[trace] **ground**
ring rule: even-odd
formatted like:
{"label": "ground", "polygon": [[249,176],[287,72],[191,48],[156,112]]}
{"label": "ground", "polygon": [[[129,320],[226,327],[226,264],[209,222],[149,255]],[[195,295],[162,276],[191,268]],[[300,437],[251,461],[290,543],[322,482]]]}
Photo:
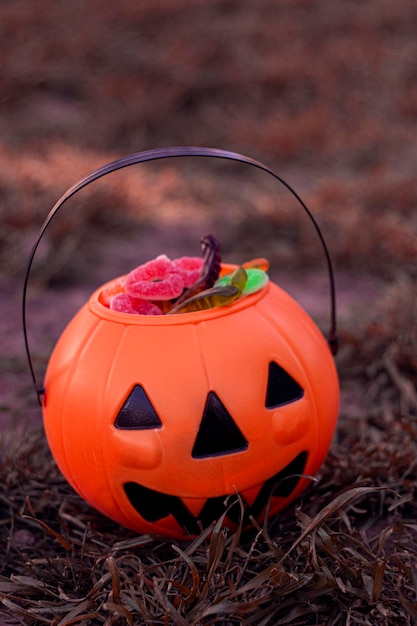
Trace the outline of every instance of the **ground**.
{"label": "ground", "polygon": [[[5,547],[0,572],[0,597],[6,610],[28,623],[114,623],[138,619],[129,597],[139,598],[139,590],[128,587],[126,574],[136,557],[155,568],[159,601],[142,600],[156,623],[185,623],[398,624],[416,623],[415,536],[416,334],[417,187],[415,178],[417,101],[417,8],[412,0],[354,2],[287,0],[182,0],[71,2],[8,0],[0,5],[0,52],[2,60],[0,111],[0,291],[2,474],[1,528]],[[21,325],[22,288],[30,251],[46,214],[66,189],[91,171],[125,154],[172,145],[210,146],[243,153],[268,165],[293,187],[313,212],[326,240],[335,270],[340,351],[336,359],[342,395],[338,430],[316,489],[272,527],[271,535],[237,549],[235,539],[217,534],[174,554],[167,545],[99,525],[89,509],[73,514],[81,505],[56,472],[45,443],[39,409],[27,365]],[[246,166],[204,159],[186,159],[135,166],[102,179],[70,200],[50,225],[37,252],[30,277],[26,309],[29,343],[39,381],[52,348],[69,319],[97,286],[158,254],[198,254],[200,237],[210,231],[220,239],[224,258],[236,263],[261,255],[271,260],[271,277],[298,300],[327,334],[329,326],[329,286],[324,255],[313,226],[297,201],[272,177]],[[53,576],[39,563],[49,536],[54,538],[46,556],[63,575],[65,556],[71,554],[74,583],[64,576],[63,589],[55,591]],[[185,600],[171,594],[167,580],[196,585]],[[219,548],[210,570],[205,546]],[[261,602],[254,580],[258,578],[268,591]],[[149,547],[161,553],[160,561],[149,563]],[[80,531],[89,547],[85,557],[80,552]],[[233,593],[228,581],[240,567]],[[192,584],[182,568],[190,566],[194,577]],[[140,584],[155,594],[149,577]],[[86,576],[93,566],[96,586]],[[292,549],[292,560],[281,552]]]}

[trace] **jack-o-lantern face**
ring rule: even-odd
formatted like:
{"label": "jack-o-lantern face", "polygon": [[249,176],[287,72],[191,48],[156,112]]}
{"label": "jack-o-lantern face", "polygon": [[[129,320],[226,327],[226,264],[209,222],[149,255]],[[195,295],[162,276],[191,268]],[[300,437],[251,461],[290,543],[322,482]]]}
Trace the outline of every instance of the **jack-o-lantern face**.
{"label": "jack-o-lantern face", "polygon": [[[153,523],[172,515],[181,526],[190,533],[198,532],[198,522],[205,526],[224,512],[225,496],[209,497],[197,517],[193,516],[179,497],[157,491],[134,482],[128,482],[123,486],[131,504],[146,521]],[[213,392],[209,393],[191,455],[194,460],[239,453],[247,450],[249,443],[218,396]],[[288,497],[296,486],[304,469],[307,458],[307,452],[302,452],[282,470],[265,481],[254,501],[246,510],[246,519],[250,515],[256,518],[262,511],[272,493],[276,497]],[[115,424],[117,428],[132,430],[144,430],[154,428],[162,428],[162,423],[142,386],[136,385],[128,397],[117,417]],[[302,388],[284,370],[272,361],[269,366],[268,386],[266,391],[265,406],[272,409],[300,399],[304,394]],[[236,522],[241,508],[235,507],[228,510],[228,518]]]}
{"label": "jack-o-lantern face", "polygon": [[[108,310],[101,303],[99,289],[63,333],[50,360],[45,383],[46,391],[44,413],[46,431],[53,454],[67,479],[86,500],[113,519],[132,529],[180,537],[194,533],[224,513],[226,500],[238,492],[246,504],[246,515],[263,519],[267,502],[272,515],[288,504],[310,483],[304,475],[314,475],[325,457],[333,435],[338,413],[338,383],[334,365],[327,343],[308,315],[283,291],[270,282],[263,290],[223,309],[161,317],[131,316]],[[226,514],[231,525],[237,521],[241,507],[232,505]]]}

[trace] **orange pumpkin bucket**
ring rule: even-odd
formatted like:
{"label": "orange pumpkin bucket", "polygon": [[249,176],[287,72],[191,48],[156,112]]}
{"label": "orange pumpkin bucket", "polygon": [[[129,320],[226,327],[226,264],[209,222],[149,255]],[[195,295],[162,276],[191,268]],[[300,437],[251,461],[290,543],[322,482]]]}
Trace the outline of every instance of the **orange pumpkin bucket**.
{"label": "orange pumpkin bucket", "polygon": [[[332,268],[325,241],[310,211],[296,193],[280,177],[263,164],[239,154],[206,148],[172,148],[137,153],[100,168],[69,189],[52,209],[40,231],[28,264],[23,295],[23,328],[30,369],[42,409],[48,444],[62,473],[77,492],[95,508],[122,525],[139,532],[184,538],[194,535],[226,512],[225,523],[233,528],[242,521],[241,503],[244,502],[243,524],[248,524],[251,515],[262,522],[266,515],[275,515],[301,494],[321,466],[330,446],[338,418],[339,386],[332,353],[336,352],[335,288]],[[300,305],[271,280],[254,293],[225,306],[168,315],[131,315],[106,307],[105,294],[117,288],[117,279],[99,288],[65,328],[50,358],[43,387],[39,387],[33,370],[26,329],[26,295],[32,263],[40,241],[52,218],[66,201],[80,189],[108,173],[141,162],[180,156],[214,157],[243,162],[269,173],[294,194],[312,221],[322,243],[329,270],[331,302],[331,329],[328,341]]]}

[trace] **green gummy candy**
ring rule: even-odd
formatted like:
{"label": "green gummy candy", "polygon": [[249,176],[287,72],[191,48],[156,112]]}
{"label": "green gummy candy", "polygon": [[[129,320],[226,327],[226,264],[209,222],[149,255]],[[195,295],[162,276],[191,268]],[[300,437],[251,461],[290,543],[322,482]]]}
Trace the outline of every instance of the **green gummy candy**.
{"label": "green gummy candy", "polygon": [[264,287],[267,283],[269,279],[267,273],[260,269],[248,269],[246,270],[248,277],[246,286],[243,291],[243,295],[247,295],[252,294],[258,291]]}
{"label": "green gummy candy", "polygon": [[[260,269],[256,268],[246,269],[247,277],[247,281],[246,285],[243,290],[242,294],[243,296],[248,295],[255,293],[264,287],[267,283],[269,279],[267,273]],[[226,285],[229,284],[232,273],[222,277],[216,282],[216,286]]]}

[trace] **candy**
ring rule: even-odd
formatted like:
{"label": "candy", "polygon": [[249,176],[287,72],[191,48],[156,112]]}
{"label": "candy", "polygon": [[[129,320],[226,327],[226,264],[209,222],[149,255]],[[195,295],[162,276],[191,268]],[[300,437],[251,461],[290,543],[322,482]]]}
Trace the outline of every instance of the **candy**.
{"label": "candy", "polygon": [[208,289],[201,292],[176,306],[171,309],[168,314],[193,312],[218,307],[227,306],[236,300],[240,294],[239,288],[236,285],[228,284]]}
{"label": "candy", "polygon": [[160,255],[155,259],[140,266],[129,273],[126,279],[125,289],[128,294],[136,298],[155,300],[170,300],[179,297],[182,293],[185,285],[183,277],[180,271],[166,255]]}
{"label": "candy", "polygon": [[221,267],[220,242],[212,235],[206,235],[201,240],[201,246],[204,262],[202,273],[198,282],[204,283],[206,289],[213,286],[219,275]]}
{"label": "candy", "polygon": [[269,268],[269,262],[267,259],[263,258],[256,258],[243,263],[242,266],[246,269],[259,269],[264,271],[266,273]]}
{"label": "candy", "polygon": [[110,298],[109,308],[115,311],[137,315],[162,315],[161,309],[155,304],[147,300],[133,298],[128,293],[119,293]]}
{"label": "candy", "polygon": [[[252,269],[246,269],[247,278],[247,282],[242,290],[242,296],[249,295],[255,293],[264,287],[267,283],[269,279],[267,274],[263,270],[254,268]],[[233,280],[233,273],[225,275],[216,282],[216,286],[220,286],[230,284]]]}
{"label": "candy", "polygon": [[265,271],[258,269],[246,269],[248,279],[247,283],[242,295],[249,295],[255,293],[264,287],[268,282],[269,278]]}
{"label": "candy", "polygon": [[105,306],[109,307],[112,297],[119,293],[123,293],[125,290],[125,277],[120,279],[114,280],[106,287],[102,291],[100,297],[101,301]]}
{"label": "candy", "polygon": [[242,294],[247,284],[248,276],[246,270],[242,267],[238,267],[230,276],[229,283],[237,287],[239,291],[239,295]]}
{"label": "candy", "polygon": [[247,282],[247,274],[244,268],[238,267],[233,273],[229,275],[227,284],[212,287],[193,296],[183,302],[178,303],[171,309],[170,314],[191,312],[218,307],[226,306],[233,303],[242,294]]}
{"label": "candy", "polygon": [[164,254],[135,268],[125,277],[112,281],[100,293],[100,302],[115,311],[137,315],[163,315],[190,312],[229,305],[240,297],[255,293],[264,287],[269,279],[266,271],[270,264],[265,258],[258,258],[247,261],[238,267],[230,265],[221,265],[220,246],[219,241],[212,235],[207,235],[201,239],[202,257],[183,256],[172,261]]}
{"label": "candy", "polygon": [[184,286],[188,288],[195,284],[199,278],[203,267],[204,262],[203,258],[199,257],[194,257],[185,256],[173,260],[173,263],[180,272],[184,280]]}
{"label": "candy", "polygon": [[221,267],[220,246],[219,241],[212,235],[207,235],[201,239],[201,246],[203,257],[203,262],[200,274],[197,278],[196,282],[186,289],[176,302],[176,305],[186,301],[204,291],[214,286],[215,283],[219,275]]}

